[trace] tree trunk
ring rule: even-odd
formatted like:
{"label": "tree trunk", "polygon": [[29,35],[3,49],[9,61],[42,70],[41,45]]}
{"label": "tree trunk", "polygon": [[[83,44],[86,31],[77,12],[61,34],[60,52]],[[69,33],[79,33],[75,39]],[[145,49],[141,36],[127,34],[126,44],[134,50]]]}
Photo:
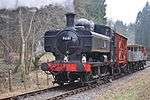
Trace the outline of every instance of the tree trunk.
{"label": "tree trunk", "polygon": [[[22,40],[22,44],[21,55],[21,65],[25,66],[25,42],[26,41]],[[24,68],[24,70],[25,70],[25,69]]]}
{"label": "tree trunk", "polygon": [[34,34],[32,34],[32,39],[33,37],[31,50],[30,60],[28,68],[28,72],[31,71],[32,63],[33,58],[34,56],[34,52],[35,40]]}
{"label": "tree trunk", "polygon": [[21,77],[22,81],[24,84],[25,89],[26,89],[25,78],[26,73],[25,72],[25,68],[26,70],[25,65],[25,50],[26,44],[25,37],[23,31],[23,25],[22,16],[22,12],[20,8],[19,13],[19,22],[20,26],[21,40],[22,44],[21,45],[21,60],[20,65],[21,69],[20,67],[21,71]]}
{"label": "tree trunk", "polygon": [[26,78],[26,73],[25,60],[25,45],[26,47],[25,43],[26,43],[22,37],[22,43],[21,56],[21,66],[20,64],[21,70],[21,77],[25,90],[26,88],[26,80],[25,82]]}

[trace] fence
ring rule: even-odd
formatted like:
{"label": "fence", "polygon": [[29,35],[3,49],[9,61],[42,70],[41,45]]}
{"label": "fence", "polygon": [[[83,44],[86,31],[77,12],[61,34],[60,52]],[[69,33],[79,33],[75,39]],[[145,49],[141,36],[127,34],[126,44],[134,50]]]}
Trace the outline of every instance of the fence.
{"label": "fence", "polygon": [[22,92],[20,93],[30,91],[41,89],[42,89],[52,86],[52,80],[53,80],[52,76],[50,76],[44,73],[43,71],[39,70],[34,71],[27,75],[26,74],[26,78],[24,82],[21,79],[21,73],[12,73],[12,70],[8,70],[4,71],[0,71],[0,95],[2,94],[16,92]]}

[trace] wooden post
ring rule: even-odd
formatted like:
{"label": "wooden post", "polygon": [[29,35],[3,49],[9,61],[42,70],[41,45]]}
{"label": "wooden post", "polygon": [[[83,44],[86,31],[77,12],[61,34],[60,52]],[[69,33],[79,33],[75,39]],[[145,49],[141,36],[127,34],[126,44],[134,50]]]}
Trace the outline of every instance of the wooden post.
{"label": "wooden post", "polygon": [[11,92],[12,90],[12,82],[11,78],[12,80],[11,76],[12,78],[11,74],[12,76],[12,71],[10,69],[8,73],[9,73],[8,79],[9,85],[8,83],[9,87],[9,91]]}
{"label": "wooden post", "polygon": [[0,93],[2,90],[2,73],[0,71]]}
{"label": "wooden post", "polygon": [[40,86],[39,82],[38,71],[37,69],[36,72],[36,84],[39,89],[39,84]]}
{"label": "wooden post", "polygon": [[47,73],[47,87],[49,84],[49,78]]}

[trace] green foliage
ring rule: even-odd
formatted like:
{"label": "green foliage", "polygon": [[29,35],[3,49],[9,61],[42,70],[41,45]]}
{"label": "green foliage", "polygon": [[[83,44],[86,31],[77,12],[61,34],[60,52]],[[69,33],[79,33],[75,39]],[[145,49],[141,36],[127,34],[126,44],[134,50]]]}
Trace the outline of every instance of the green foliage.
{"label": "green foliage", "polygon": [[116,21],[114,25],[114,27],[115,31],[120,33],[121,34],[122,34],[128,38],[128,44],[134,44],[135,43],[134,39],[135,41],[135,24],[131,24],[131,23],[128,25],[125,24],[121,21]]}
{"label": "green foliage", "polygon": [[34,59],[32,60],[33,66],[34,64],[35,69],[38,69],[39,66],[39,62],[40,58],[46,53],[43,53],[36,55]]}
{"label": "green foliage", "polygon": [[149,40],[150,34],[150,26],[149,28],[150,24],[150,6],[148,2],[147,2],[145,6],[142,11],[139,12],[136,19],[136,36],[135,34],[136,38],[135,36],[136,43],[146,46],[148,48],[150,48],[150,38]]}
{"label": "green foliage", "polygon": [[81,17],[91,20],[93,20],[95,23],[100,24],[106,24],[106,17],[105,19],[106,11],[106,7],[105,0],[75,0],[75,11],[77,15],[78,18],[82,18]]}
{"label": "green foliage", "polygon": [[115,31],[116,31],[124,35],[126,35],[127,31],[127,26],[121,21],[116,21],[116,22],[114,26]]}
{"label": "green foliage", "polygon": [[105,19],[106,11],[106,7],[105,0],[88,0],[89,2],[89,3],[86,9],[89,15],[90,16],[91,16],[95,23],[102,24],[106,24],[106,17]]}
{"label": "green foliage", "polygon": [[75,11],[77,18],[82,18],[80,17],[85,18],[89,18],[88,13],[88,11],[87,13],[85,9],[88,3],[87,4],[87,0],[74,0],[75,10]]}
{"label": "green foliage", "polygon": [[128,43],[131,44],[135,44],[135,31],[136,27],[135,23],[131,24],[131,22],[127,27],[127,35],[126,35],[128,38]]}

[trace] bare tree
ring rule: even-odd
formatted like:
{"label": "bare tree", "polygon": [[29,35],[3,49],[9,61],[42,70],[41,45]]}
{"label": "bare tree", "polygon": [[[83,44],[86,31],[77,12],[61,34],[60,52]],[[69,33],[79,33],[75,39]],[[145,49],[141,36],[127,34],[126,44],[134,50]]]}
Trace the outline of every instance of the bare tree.
{"label": "bare tree", "polygon": [[[34,17],[36,11],[32,12],[31,19],[25,19],[29,17],[24,17],[22,16],[26,16],[22,14],[22,8],[19,8],[19,16],[18,14],[19,18],[20,31],[21,43],[21,59],[20,57],[21,61],[20,59],[21,63],[20,61],[20,66],[22,74],[22,79],[25,80],[26,68],[26,63],[25,58],[26,48],[28,44],[27,44],[29,36],[31,35],[31,31],[32,27],[33,23],[32,25]],[[28,20],[29,22],[29,27],[28,25]],[[27,22],[27,23],[23,23],[26,22]]]}
{"label": "bare tree", "polygon": [[[16,68],[16,70],[21,71],[23,80],[25,79],[25,73],[30,71],[32,64],[32,59],[36,57],[38,58],[42,55],[41,54],[35,55],[35,49],[39,40],[40,42],[43,38],[45,32],[49,30],[58,29],[63,28],[65,25],[65,18],[64,13],[65,13],[63,9],[58,7],[55,7],[51,5],[45,7],[40,9],[24,7],[20,7],[14,10],[6,10],[4,15],[2,11],[0,9],[0,15],[1,17],[1,13],[3,17],[2,20],[5,22],[2,24],[0,24],[2,30],[0,30],[0,35],[1,33],[4,37],[5,35],[4,40],[0,39],[2,44],[3,43],[5,39],[5,45],[12,51],[10,52],[20,53],[19,67],[18,65]],[[5,23],[6,25],[3,24]]]}

